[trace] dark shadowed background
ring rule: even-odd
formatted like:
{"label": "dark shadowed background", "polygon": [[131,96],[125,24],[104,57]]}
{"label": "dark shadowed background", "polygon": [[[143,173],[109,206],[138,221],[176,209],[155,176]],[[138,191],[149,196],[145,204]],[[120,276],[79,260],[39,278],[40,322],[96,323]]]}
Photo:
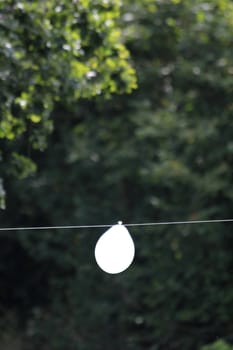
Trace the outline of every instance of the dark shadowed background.
{"label": "dark shadowed background", "polygon": [[[119,220],[128,223],[183,220],[225,219],[233,216],[233,20],[233,2],[229,0],[125,0],[123,4],[116,0],[66,0],[32,1],[0,0],[0,170],[2,179],[0,183],[1,227],[71,225],[114,224]],[[1,348],[7,350],[232,350],[233,336],[233,227],[231,223],[153,227],[133,227],[129,229],[137,247],[135,261],[127,271],[117,275],[108,275],[100,270],[94,261],[94,246],[104,229],[92,229],[32,231],[0,231],[0,330]]]}

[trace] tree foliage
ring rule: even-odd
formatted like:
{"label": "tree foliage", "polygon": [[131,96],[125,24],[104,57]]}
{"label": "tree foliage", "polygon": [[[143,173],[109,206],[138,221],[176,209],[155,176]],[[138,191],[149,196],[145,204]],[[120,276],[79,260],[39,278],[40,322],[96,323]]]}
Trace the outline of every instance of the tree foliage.
{"label": "tree foliage", "polygon": [[214,343],[213,344],[202,347],[202,350],[231,350],[232,348],[232,346],[228,344],[224,341],[223,340],[219,340]]}
{"label": "tree foliage", "polygon": [[[24,176],[34,171],[35,167],[29,158],[19,152],[19,147],[23,148],[22,144],[35,149],[44,150],[46,143],[46,136],[53,129],[53,121],[51,117],[55,104],[71,105],[81,98],[88,98],[98,95],[103,94],[108,96],[113,93],[129,92],[136,87],[136,83],[134,71],[129,62],[129,54],[122,42],[121,31],[117,23],[120,12],[120,4],[119,0],[103,1],[59,1],[55,0],[45,1],[24,1],[0,0],[0,33],[1,39],[0,50],[1,78],[0,107],[0,138],[11,141],[8,150],[11,146],[14,151],[6,156],[12,159],[14,173]],[[3,140],[1,150],[7,142]],[[1,198],[3,207],[3,192]]]}
{"label": "tree foliage", "polygon": [[[38,174],[28,179],[8,181],[8,208],[1,218],[4,225],[48,225],[114,223],[120,219],[126,222],[158,221],[226,218],[232,215],[232,166],[233,162],[232,134],[232,73],[233,61],[231,50],[233,31],[233,7],[231,1],[221,0],[207,1],[151,0],[128,1],[124,3],[121,25],[123,36],[137,70],[139,89],[130,95],[115,96],[106,102],[102,96],[72,106],[67,119],[67,106],[57,105],[53,111],[56,120],[55,129],[46,152],[37,157]],[[1,269],[5,287],[1,292],[1,304],[8,305],[7,310],[16,310],[25,321],[23,329],[29,350],[74,350],[98,350],[104,348],[134,350],[148,349],[153,350],[197,350],[207,344],[206,349],[223,349],[228,347],[224,341],[215,342],[218,337],[232,343],[232,305],[233,301],[232,264],[232,230],[229,224],[130,228],[136,244],[136,258],[132,267],[120,276],[105,275],[96,267],[93,256],[94,245],[101,231],[70,231],[23,232],[9,236],[4,233],[1,237]],[[16,269],[19,276],[19,266],[23,278],[15,287]]]}

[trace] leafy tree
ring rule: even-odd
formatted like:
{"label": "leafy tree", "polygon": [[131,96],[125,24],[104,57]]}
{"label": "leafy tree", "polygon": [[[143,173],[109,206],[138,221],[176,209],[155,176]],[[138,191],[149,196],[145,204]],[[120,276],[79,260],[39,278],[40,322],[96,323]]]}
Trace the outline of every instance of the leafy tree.
{"label": "leafy tree", "polygon": [[[88,98],[98,95],[103,94],[108,96],[113,93],[129,92],[136,87],[135,74],[129,62],[129,54],[122,42],[121,31],[117,23],[120,12],[120,4],[119,0],[101,1],[76,0],[70,1],[59,1],[55,0],[45,1],[26,1],[0,0],[0,61],[1,67],[0,78],[1,82],[0,103],[0,122],[1,156],[2,162],[7,162],[7,171],[23,177],[35,171],[35,165],[30,158],[28,148],[43,150],[46,145],[46,137],[53,127],[53,121],[52,114],[55,104],[70,105],[82,97]],[[4,207],[4,194],[1,181],[0,193],[1,207]]]}
{"label": "leafy tree", "polygon": [[[80,224],[113,223],[122,218],[123,222],[197,219],[230,217],[232,210],[232,57],[230,49],[232,38],[232,1],[207,1],[158,1],[126,1],[122,21],[122,30],[139,76],[139,89],[129,96],[117,96],[106,102],[101,96],[73,107],[68,120],[66,108],[53,111],[56,116],[56,128],[46,152],[37,159],[39,173],[28,180],[10,181],[8,188],[9,201],[7,210],[1,218],[3,224],[51,225],[76,223]],[[232,276],[232,238],[230,224],[130,228],[136,244],[136,258],[132,267],[122,275],[116,276],[105,275],[96,267],[93,256],[94,244],[102,230],[86,231],[32,232],[1,236],[1,247],[16,247],[3,256],[3,248],[1,252],[3,281],[9,292],[1,291],[1,302],[25,317],[25,336],[29,350],[43,349],[96,350],[104,348],[134,350],[148,349],[169,350],[193,350],[215,341],[217,337],[231,340],[233,291]],[[21,272],[26,278],[17,285],[18,289],[11,289],[15,284],[15,272],[22,261]],[[9,259],[12,263],[10,283],[6,279]],[[226,346],[219,342],[212,346]]]}

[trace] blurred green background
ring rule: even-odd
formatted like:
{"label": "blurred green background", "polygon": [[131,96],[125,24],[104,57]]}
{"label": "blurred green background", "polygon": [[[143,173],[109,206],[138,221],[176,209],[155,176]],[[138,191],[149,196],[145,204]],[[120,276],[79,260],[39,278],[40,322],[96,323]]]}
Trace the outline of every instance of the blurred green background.
{"label": "blurred green background", "polygon": [[[128,223],[180,220],[195,220],[232,218],[233,208],[233,0],[86,0],[0,0],[0,185],[0,227],[111,224],[119,220]],[[143,227],[131,227],[130,231],[136,246],[136,257],[132,266],[120,275],[108,275],[100,270],[94,261],[94,246],[104,229],[89,229],[48,231],[0,231],[0,334],[1,349],[8,350],[229,350],[233,349],[233,239],[231,223]]]}

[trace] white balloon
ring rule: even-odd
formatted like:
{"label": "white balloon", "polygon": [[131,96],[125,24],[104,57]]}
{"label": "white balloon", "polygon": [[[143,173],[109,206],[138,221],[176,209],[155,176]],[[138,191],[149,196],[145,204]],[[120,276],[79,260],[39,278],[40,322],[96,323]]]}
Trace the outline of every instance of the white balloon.
{"label": "white balloon", "polygon": [[134,243],[128,231],[125,226],[121,224],[118,224],[113,226],[104,233],[99,239],[96,244],[95,249],[95,258],[97,263],[102,270],[110,274],[116,274],[121,272],[127,269],[130,265],[134,259],[135,251]]}

